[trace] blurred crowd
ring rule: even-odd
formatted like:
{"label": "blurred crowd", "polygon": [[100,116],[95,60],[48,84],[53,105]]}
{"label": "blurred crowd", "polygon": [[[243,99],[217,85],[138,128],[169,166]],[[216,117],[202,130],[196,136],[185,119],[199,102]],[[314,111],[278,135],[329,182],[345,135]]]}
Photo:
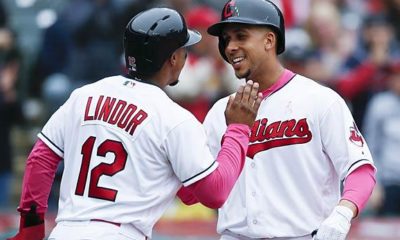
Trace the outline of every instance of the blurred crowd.
{"label": "blurred crowd", "polygon": [[[156,6],[167,6],[177,9],[186,19],[189,27],[198,30],[203,36],[202,41],[191,48],[178,85],[174,87],[168,87],[166,91],[172,98],[195,115],[202,122],[208,110],[216,100],[234,91],[244,81],[236,79],[232,69],[220,56],[217,39],[208,35],[205,30],[220,18],[219,13],[226,0],[54,0],[50,1],[36,0],[1,0],[0,5],[0,188],[2,192],[0,199],[1,208],[15,207],[19,196],[15,195],[16,182],[21,176],[17,166],[23,164],[30,147],[36,139],[37,130],[67,98],[73,89],[111,75],[124,73],[122,34],[129,19],[141,10]],[[347,102],[358,126],[369,144],[377,167],[378,185],[369,204],[367,214],[375,216],[400,216],[400,210],[400,0],[273,0],[283,12],[286,20],[286,51],[280,56],[286,68],[310,78],[337,91]],[[24,138],[28,148],[20,151],[18,138]],[[16,131],[23,132],[17,136]]]}

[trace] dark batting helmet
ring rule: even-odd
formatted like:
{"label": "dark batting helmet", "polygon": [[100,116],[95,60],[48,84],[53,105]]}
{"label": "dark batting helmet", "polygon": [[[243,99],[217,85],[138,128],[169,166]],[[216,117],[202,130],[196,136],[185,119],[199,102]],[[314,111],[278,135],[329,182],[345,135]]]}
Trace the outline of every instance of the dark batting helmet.
{"label": "dark batting helmet", "polygon": [[148,77],[159,71],[166,60],[171,56],[173,52],[179,48],[192,45],[200,41],[201,37],[200,33],[188,29],[185,21],[182,15],[175,10],[167,8],[154,8],[143,11],[132,18],[126,27],[124,35],[124,44],[125,60],[130,76],[143,78]]}
{"label": "dark batting helmet", "polygon": [[219,37],[219,50],[223,58],[227,60],[225,53],[225,49],[226,45],[221,35],[223,29],[226,24],[233,23],[266,26],[271,28],[277,34],[277,54],[281,54],[285,49],[285,31],[283,14],[277,6],[268,0],[229,0],[224,6],[221,16],[221,21],[213,25],[208,28],[208,33]]}

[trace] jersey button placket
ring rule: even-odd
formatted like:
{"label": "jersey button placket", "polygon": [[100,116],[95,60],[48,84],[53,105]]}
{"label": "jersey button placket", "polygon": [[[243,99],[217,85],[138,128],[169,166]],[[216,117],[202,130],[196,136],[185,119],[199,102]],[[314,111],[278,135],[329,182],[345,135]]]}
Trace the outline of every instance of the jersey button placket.
{"label": "jersey button placket", "polygon": [[253,232],[253,227],[258,228],[259,221],[258,218],[259,211],[256,206],[258,205],[259,198],[258,200],[257,197],[257,189],[254,187],[257,186],[257,175],[256,171],[258,170],[256,167],[256,162],[252,159],[251,162],[248,166],[246,173],[248,181],[247,180],[246,186],[248,193],[247,191],[248,200],[247,198],[248,206],[247,204],[248,220],[249,227]]}

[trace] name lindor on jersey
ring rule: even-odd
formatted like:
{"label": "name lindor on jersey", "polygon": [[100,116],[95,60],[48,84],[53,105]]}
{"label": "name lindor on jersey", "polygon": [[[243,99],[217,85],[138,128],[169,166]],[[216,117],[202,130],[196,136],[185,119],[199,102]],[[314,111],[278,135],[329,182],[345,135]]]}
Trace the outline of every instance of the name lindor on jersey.
{"label": "name lindor on jersey", "polygon": [[268,124],[268,118],[264,118],[259,120],[255,121],[251,131],[250,141],[247,154],[248,157],[253,158],[256,153],[267,150],[276,147],[291,145],[296,144],[301,144],[309,142],[312,138],[312,134],[309,128],[306,118],[298,120],[293,119],[289,120],[282,121],[278,121]]}
{"label": "name lindor on jersey", "polygon": [[127,103],[126,101],[102,95],[97,99],[97,103],[95,102],[92,103],[93,98],[92,96],[88,97],[85,110],[84,121],[102,121],[115,126],[122,129],[132,136],[137,126],[139,125],[147,118],[148,114],[144,110],[140,109],[135,105],[131,103]]}

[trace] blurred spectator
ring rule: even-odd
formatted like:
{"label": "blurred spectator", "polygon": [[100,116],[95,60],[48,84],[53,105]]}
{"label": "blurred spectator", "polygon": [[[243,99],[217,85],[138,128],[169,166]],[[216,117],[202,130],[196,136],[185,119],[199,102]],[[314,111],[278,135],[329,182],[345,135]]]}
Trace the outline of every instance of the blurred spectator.
{"label": "blurred spectator", "polygon": [[125,26],[125,24],[120,23],[122,11],[119,7],[117,0],[76,0],[66,9],[68,17],[68,22],[72,39],[72,47],[70,50],[70,57],[66,71],[69,78],[78,86],[93,82],[104,77],[121,73],[120,58],[123,46],[120,40],[124,28],[119,26]]}
{"label": "blurred spectator", "polygon": [[304,29],[300,28],[292,28],[286,30],[285,36],[285,52],[281,56],[282,62],[286,68],[301,75],[306,76],[312,75],[312,70],[310,62],[312,54],[311,41],[310,37]]}
{"label": "blurred spectator", "polygon": [[212,24],[219,20],[218,14],[211,8],[203,6],[198,6],[188,11],[185,16],[188,27],[199,31],[202,35],[202,40],[197,44],[192,46],[188,54],[187,62],[184,67],[179,77],[180,81],[176,86],[166,88],[167,93],[179,104],[193,113],[199,121],[203,121],[206,114],[215,100],[232,92],[240,83],[230,66],[222,59],[219,53],[217,39],[206,32],[207,28]]}
{"label": "blurred spectator", "polygon": [[285,27],[287,28],[291,28],[303,25],[305,23],[310,12],[310,7],[313,1],[314,0],[295,0],[297,1],[289,0],[272,0],[281,10],[284,16],[285,22]]}
{"label": "blurred spectator", "polygon": [[11,127],[16,123],[22,120],[22,114],[21,107],[18,101],[16,86],[19,75],[21,59],[16,46],[16,40],[14,34],[10,29],[4,27],[0,29],[0,187],[1,191],[0,198],[0,206],[5,208],[9,206],[10,197],[12,188],[11,179],[12,181],[12,160],[13,156],[12,152],[11,135]]}
{"label": "blurred spectator", "polygon": [[388,87],[388,91],[382,92],[377,94],[373,97],[368,105],[365,120],[365,136],[368,143],[376,165],[378,170],[377,175],[378,183],[383,186],[384,197],[379,213],[385,216],[400,216],[400,147],[400,63],[390,65],[387,70],[389,75],[387,81]]}
{"label": "blurred spectator", "polygon": [[384,82],[385,76],[384,72],[387,65],[400,57],[399,47],[394,36],[393,29],[387,19],[384,15],[371,15],[366,18],[362,33],[362,39],[352,57],[348,59],[345,65],[349,70],[338,78],[335,83],[336,90],[348,101],[352,108],[354,119],[361,130],[363,127],[363,119],[367,103],[373,94],[378,92],[384,90],[386,86]]}
{"label": "blurred spectator", "polygon": [[386,13],[388,16],[390,21],[393,25],[395,29],[396,37],[399,41],[400,39],[400,1],[398,0],[385,0],[387,1],[382,1],[382,4],[384,4],[384,8]]}
{"label": "blurred spectator", "polygon": [[[43,81],[53,74],[65,74],[67,65],[70,60],[70,51],[72,47],[70,32],[65,14],[61,14],[53,25],[46,29],[43,34],[43,38],[38,56],[34,68],[34,77],[30,82],[30,97],[41,97]],[[59,92],[56,94],[67,95]],[[66,88],[65,92],[69,92]]]}
{"label": "blurred spectator", "polygon": [[369,15],[365,17],[360,36],[358,42],[357,47],[354,51],[345,62],[346,70],[352,69],[356,67],[368,59],[380,65],[384,64],[393,59],[398,59],[400,56],[400,51],[398,42],[395,37],[394,33],[393,24],[385,14],[377,14]]}
{"label": "blurred spectator", "polygon": [[344,61],[353,50],[354,46],[354,36],[344,29],[341,24],[341,16],[338,8],[332,1],[316,1],[311,6],[309,18],[308,17],[306,28],[310,36],[315,51],[312,63],[312,68],[314,69],[311,73],[310,77],[324,84],[329,85],[336,75],[342,71],[342,64]]}

